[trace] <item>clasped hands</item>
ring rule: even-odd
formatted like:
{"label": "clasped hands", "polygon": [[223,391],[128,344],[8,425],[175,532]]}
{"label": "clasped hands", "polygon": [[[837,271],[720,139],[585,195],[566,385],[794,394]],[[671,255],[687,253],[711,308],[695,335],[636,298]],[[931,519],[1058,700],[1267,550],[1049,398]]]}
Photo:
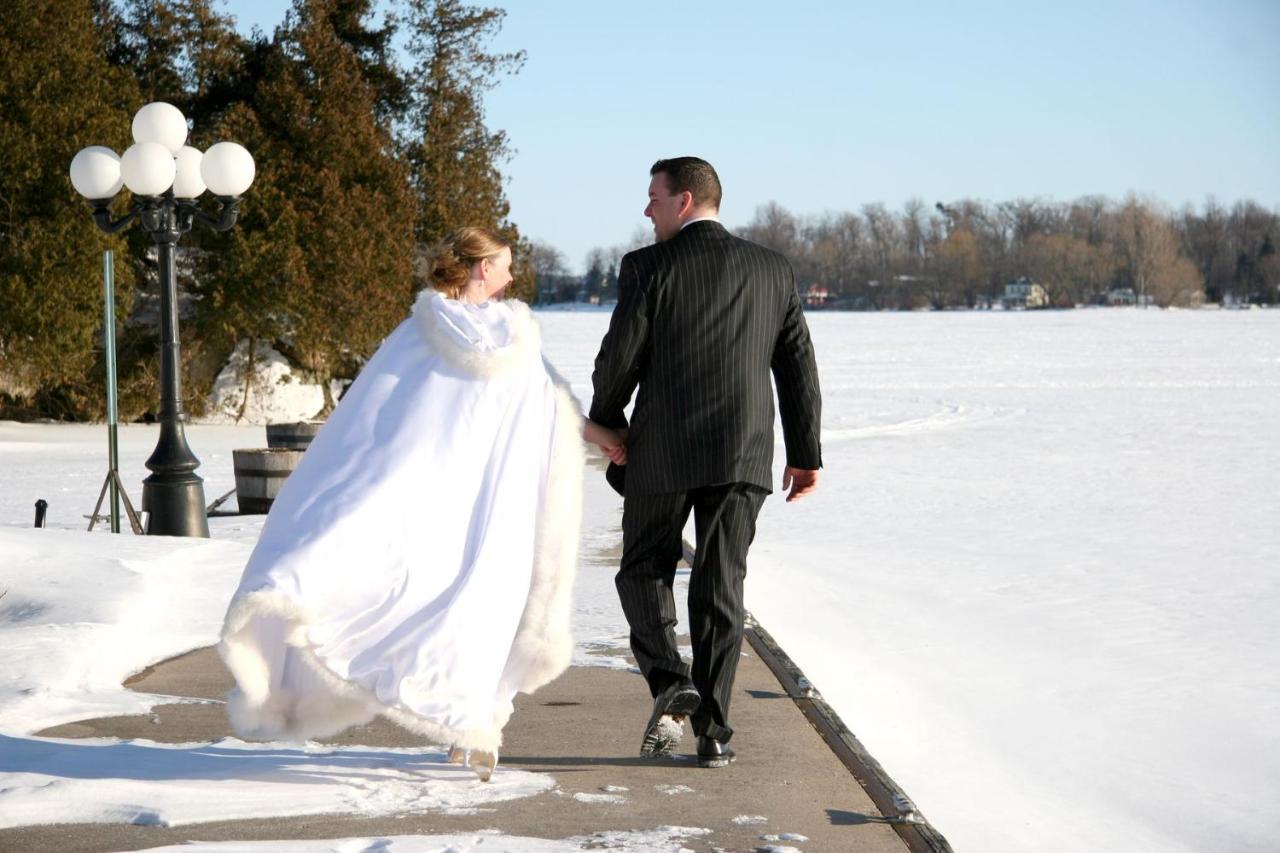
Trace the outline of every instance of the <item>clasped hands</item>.
{"label": "clasped hands", "polygon": [[611,429],[606,428],[602,430],[606,443],[597,442],[597,446],[604,455],[613,463],[617,465],[625,465],[627,461],[627,450],[626,446],[627,428]]}

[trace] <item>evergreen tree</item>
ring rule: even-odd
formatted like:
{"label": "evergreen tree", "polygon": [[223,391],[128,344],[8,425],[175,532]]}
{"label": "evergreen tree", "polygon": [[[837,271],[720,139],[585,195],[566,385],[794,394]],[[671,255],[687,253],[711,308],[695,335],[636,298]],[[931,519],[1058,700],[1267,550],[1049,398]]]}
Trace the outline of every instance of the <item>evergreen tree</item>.
{"label": "evergreen tree", "polygon": [[129,0],[120,24],[123,31],[118,62],[134,70],[145,101],[165,101],[178,107],[197,130],[211,124],[236,102],[242,100],[246,45],[236,32],[231,18],[215,8],[214,0]]}
{"label": "evergreen tree", "polygon": [[399,28],[393,15],[387,15],[377,27],[370,24],[376,5],[375,0],[338,0],[328,7],[327,16],[336,36],[351,48],[360,67],[362,76],[375,92],[375,111],[379,123],[389,131],[394,132],[407,116],[412,104],[411,85],[395,58],[393,39]]}
{"label": "evergreen tree", "polygon": [[144,102],[163,101],[174,104],[186,115],[189,109],[182,72],[179,68],[183,46],[180,15],[174,4],[155,0],[128,0],[122,14],[121,65],[132,69]]}
{"label": "evergreen tree", "polygon": [[241,142],[254,153],[259,169],[239,226],[221,237],[213,265],[201,273],[203,326],[234,340],[246,337],[271,339],[327,389],[329,378],[351,378],[385,335],[406,315],[410,303],[414,205],[405,164],[396,157],[392,137],[376,118],[377,91],[369,83],[356,53],[332,25],[339,0],[296,0],[283,27],[277,29],[251,109],[232,108],[216,133]]}
{"label": "evergreen tree", "polygon": [[605,281],[604,262],[600,252],[592,252],[588,259],[589,267],[582,281],[583,289],[588,301],[599,302],[601,294]]}
{"label": "evergreen tree", "polygon": [[[101,251],[116,248],[118,272],[124,272],[123,239],[104,235],[94,226],[87,207],[69,183],[68,167],[77,150],[90,145],[107,145],[121,153],[129,143],[130,118],[139,101],[133,77],[111,66],[107,59],[112,37],[106,8],[90,0],[9,0],[0,21],[0,193],[0,400],[15,411],[83,418],[102,412],[101,374],[96,368],[95,343],[101,327]],[[127,276],[118,274],[118,302],[123,316],[132,297]]]}
{"label": "evergreen tree", "polygon": [[[511,157],[505,132],[488,130],[484,120],[483,93],[496,85],[498,76],[517,72],[524,62],[524,52],[488,53],[485,43],[498,32],[506,13],[500,9],[468,6],[457,0],[408,0],[409,52],[416,62],[412,75],[414,100],[404,144],[417,197],[416,235],[419,243],[430,246],[461,225],[492,227],[512,242],[519,260],[530,258],[531,248],[508,217],[510,211],[499,166]],[[534,293],[534,277],[531,263],[517,262],[511,295],[530,301]]]}

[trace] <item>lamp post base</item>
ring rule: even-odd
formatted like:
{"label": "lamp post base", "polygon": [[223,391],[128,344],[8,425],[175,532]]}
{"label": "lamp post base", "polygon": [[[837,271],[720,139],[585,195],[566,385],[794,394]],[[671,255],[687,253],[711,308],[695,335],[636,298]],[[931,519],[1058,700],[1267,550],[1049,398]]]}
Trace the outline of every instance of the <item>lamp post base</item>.
{"label": "lamp post base", "polygon": [[150,514],[146,531],[148,535],[160,535],[209,538],[202,478],[193,474],[180,475],[174,478],[153,474],[143,481],[142,508]]}

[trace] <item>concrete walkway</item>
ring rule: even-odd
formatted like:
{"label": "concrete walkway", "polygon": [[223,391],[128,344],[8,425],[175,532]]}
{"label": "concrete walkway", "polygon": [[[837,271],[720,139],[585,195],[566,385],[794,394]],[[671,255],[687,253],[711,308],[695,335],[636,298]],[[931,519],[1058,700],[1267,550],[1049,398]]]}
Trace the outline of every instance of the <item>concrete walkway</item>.
{"label": "concrete walkway", "polygon": [[[666,760],[644,760],[636,756],[649,702],[641,681],[633,672],[576,666],[534,696],[521,696],[507,731],[501,765],[554,775],[559,790],[493,805],[494,812],[465,816],[414,814],[392,818],[328,815],[282,819],[229,821],[172,828],[110,824],[70,824],[1,830],[0,851],[117,851],[199,840],[325,839],[352,836],[461,833],[495,827],[510,835],[554,839],[587,835],[600,830],[637,830],[669,825],[709,828],[712,834],[684,842],[691,850],[751,851],[769,845],[761,836],[796,832],[810,840],[789,843],[805,851],[902,851],[908,848],[892,827],[885,823],[860,785],[830,750],[758,657],[749,653],[740,666],[735,703],[739,760],[724,770],[701,770],[685,754]],[[165,704],[150,715],[89,720],[41,731],[38,736],[142,738],[167,743],[208,741],[232,735],[220,704]],[[202,649],[166,662],[132,680],[130,686],[143,692],[220,700],[232,682],[212,649]],[[347,745],[421,747],[421,739],[381,720],[332,741]],[[628,788],[625,804],[580,803],[571,797],[578,792],[598,794],[605,785]],[[765,816],[763,823],[734,822],[740,816]],[[686,785],[691,790],[671,795],[664,786]],[[692,735],[681,745],[692,752]]]}

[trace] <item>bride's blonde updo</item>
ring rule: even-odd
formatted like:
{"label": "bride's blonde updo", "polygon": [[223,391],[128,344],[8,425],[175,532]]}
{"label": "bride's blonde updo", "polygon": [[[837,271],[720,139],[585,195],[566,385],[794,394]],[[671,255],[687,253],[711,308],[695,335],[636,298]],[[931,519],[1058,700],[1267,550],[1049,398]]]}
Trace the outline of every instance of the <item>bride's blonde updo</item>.
{"label": "bride's blonde updo", "polygon": [[468,226],[456,229],[435,246],[431,254],[428,277],[430,286],[452,299],[459,299],[470,278],[471,270],[475,263],[483,259],[492,259],[505,248],[510,248],[510,244],[494,231],[487,228]]}

